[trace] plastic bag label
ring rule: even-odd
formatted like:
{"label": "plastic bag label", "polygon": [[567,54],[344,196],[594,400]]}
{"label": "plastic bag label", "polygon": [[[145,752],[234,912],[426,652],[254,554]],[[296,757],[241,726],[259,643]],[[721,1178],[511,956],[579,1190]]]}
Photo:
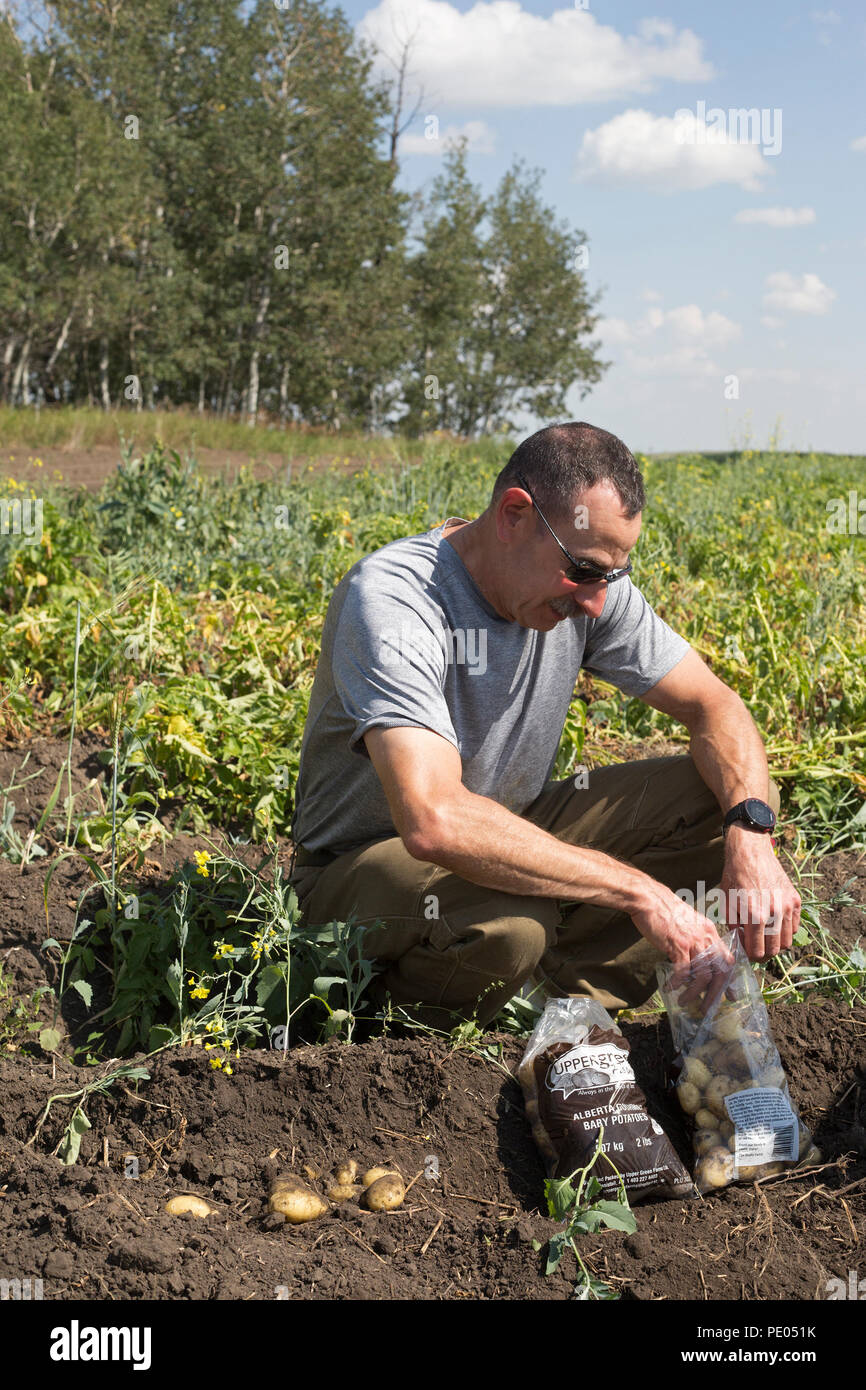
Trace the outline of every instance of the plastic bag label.
{"label": "plastic bag label", "polygon": [[566,1099],[572,1092],[607,1087],[618,1082],[625,1081],[635,1084],[635,1077],[626,1053],[622,1048],[596,1044],[586,1044],[570,1050],[550,1065],[545,1080],[546,1087],[552,1092],[561,1091]]}
{"label": "plastic bag label", "polygon": [[724,1098],[725,1107],[735,1127],[735,1147],[734,1154],[736,1166],[754,1166],[778,1160],[790,1160],[798,1158],[799,1140],[797,1120],[781,1089],[768,1087],[751,1089],[734,1093]]}

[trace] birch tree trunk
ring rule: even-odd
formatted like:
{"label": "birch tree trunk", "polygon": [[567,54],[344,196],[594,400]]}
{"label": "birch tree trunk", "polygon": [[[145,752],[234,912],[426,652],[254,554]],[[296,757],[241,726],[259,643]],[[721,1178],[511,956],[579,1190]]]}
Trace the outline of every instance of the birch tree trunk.
{"label": "birch tree trunk", "polygon": [[108,338],[104,335],[100,340],[99,370],[101,403],[104,410],[108,411],[111,407],[108,373],[109,359]]}

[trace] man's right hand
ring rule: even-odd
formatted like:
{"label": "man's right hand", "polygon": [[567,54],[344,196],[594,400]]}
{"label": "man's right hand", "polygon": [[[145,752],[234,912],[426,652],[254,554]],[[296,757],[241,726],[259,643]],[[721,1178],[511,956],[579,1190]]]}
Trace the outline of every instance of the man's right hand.
{"label": "man's right hand", "polygon": [[714,924],[662,885],[651,881],[647,904],[630,914],[638,931],[674,963],[675,970],[671,981],[674,987],[687,986],[680,997],[682,1003],[687,1003],[705,994],[708,1006],[724,991],[728,972],[734,963],[734,958],[722,941]]}

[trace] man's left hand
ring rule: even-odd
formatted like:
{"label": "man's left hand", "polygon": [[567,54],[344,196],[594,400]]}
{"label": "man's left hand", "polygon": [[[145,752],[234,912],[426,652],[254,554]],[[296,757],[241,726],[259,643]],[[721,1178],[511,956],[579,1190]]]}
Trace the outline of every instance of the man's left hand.
{"label": "man's left hand", "polygon": [[740,827],[731,827],[727,836],[725,864],[720,886],[724,896],[726,921],[729,928],[738,925],[748,959],[755,961],[765,959],[791,948],[793,937],[800,925],[801,898],[776,858],[770,838]]}

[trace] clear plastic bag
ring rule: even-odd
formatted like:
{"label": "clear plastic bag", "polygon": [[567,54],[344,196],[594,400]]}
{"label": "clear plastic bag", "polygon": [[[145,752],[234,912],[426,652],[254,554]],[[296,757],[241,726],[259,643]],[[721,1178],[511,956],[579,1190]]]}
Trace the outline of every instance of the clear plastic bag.
{"label": "clear plastic bag", "polygon": [[732,967],[722,962],[718,952],[706,951],[692,960],[690,972],[669,964],[657,966],[657,978],[670,1023],[675,1050],[676,1090],[680,1105],[694,1123],[695,1182],[702,1195],[735,1182],[749,1182],[803,1163],[820,1162],[820,1155],[791,1098],[756,975],[735,930],[719,936],[734,958]]}
{"label": "clear plastic bag", "polygon": [[603,1127],[602,1147],[610,1163],[599,1156],[592,1170],[606,1196],[617,1197],[620,1174],[630,1202],[656,1197],[695,1197],[695,1187],[660,1125],[647,1111],[645,1097],[637,1084],[629,1057],[629,1044],[606,1010],[596,1000],[585,998],[551,998],[529,1039],[518,1073],[535,1142],[545,1162],[548,1177],[566,1177],[589,1163]]}

